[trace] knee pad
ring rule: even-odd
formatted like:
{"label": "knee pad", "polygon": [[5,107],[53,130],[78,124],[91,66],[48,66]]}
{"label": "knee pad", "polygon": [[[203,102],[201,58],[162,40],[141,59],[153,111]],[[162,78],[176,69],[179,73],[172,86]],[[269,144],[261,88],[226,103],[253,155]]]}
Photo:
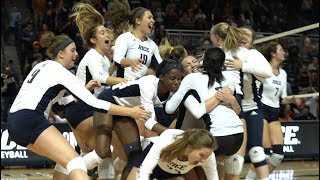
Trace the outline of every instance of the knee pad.
{"label": "knee pad", "polygon": [[272,153],[269,159],[269,163],[273,166],[276,167],[280,166],[280,165],[284,158],[284,155],[273,153]]}
{"label": "knee pad", "polygon": [[54,170],[66,175],[68,175],[68,173],[67,169],[62,166],[61,165],[57,163],[55,166]]}
{"label": "knee pad", "polygon": [[84,171],[87,172],[87,169],[84,161],[81,157],[77,157],[68,162],[68,165],[67,163],[66,167],[68,174],[72,171],[76,169],[79,169]]}
{"label": "knee pad", "polygon": [[233,175],[240,175],[241,172],[243,168],[244,162],[244,157],[241,156],[237,154],[235,154],[231,156],[227,156],[224,161],[225,167],[225,173]]}
{"label": "knee pad", "polygon": [[272,148],[273,152],[270,157],[269,162],[272,166],[277,167],[280,165],[284,158],[283,151],[283,145],[281,144],[275,144],[277,145],[273,145]]}
{"label": "knee pad", "polygon": [[125,144],[124,146],[124,150],[128,158],[129,161],[132,158],[134,157],[131,157],[136,155],[134,154],[141,153],[142,151],[141,143],[138,141],[128,144]]}
{"label": "knee pad", "polygon": [[134,164],[134,163],[140,154],[141,154],[142,150],[141,143],[138,141],[128,144],[124,145],[124,150],[127,156],[128,160],[127,164],[124,169],[124,171],[130,172]]}
{"label": "knee pad", "polygon": [[264,148],[264,150],[266,157],[266,158],[267,163],[271,155],[271,148]]}
{"label": "knee pad", "polygon": [[264,149],[262,147],[258,146],[256,146],[252,147],[249,151],[249,156],[251,161],[256,168],[267,164],[266,160],[266,156],[264,152]]}

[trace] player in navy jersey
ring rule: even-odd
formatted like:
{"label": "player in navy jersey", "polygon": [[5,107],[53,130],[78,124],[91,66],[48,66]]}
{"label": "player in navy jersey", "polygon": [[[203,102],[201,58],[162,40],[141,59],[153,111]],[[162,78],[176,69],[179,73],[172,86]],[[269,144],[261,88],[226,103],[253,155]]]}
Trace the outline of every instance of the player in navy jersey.
{"label": "player in navy jersey", "polygon": [[[123,78],[115,77],[110,76],[109,70],[111,63],[106,55],[111,49],[111,45],[114,40],[112,35],[112,31],[108,30],[104,25],[105,22],[103,16],[93,7],[87,3],[76,3],[73,7],[73,11],[69,18],[74,20],[79,30],[79,32],[86,46],[89,50],[81,60],[76,71],[76,75],[84,86],[86,84],[91,80],[97,80],[104,85],[94,88],[93,92],[96,97],[102,90],[108,86],[127,81]],[[93,123],[93,109],[82,101],[78,101],[68,106],[65,110],[65,117],[70,125],[76,137],[78,144],[81,149],[81,156],[83,156],[87,153],[95,149],[95,143]],[[100,179],[114,178],[114,172],[112,172],[112,166],[111,153],[98,168],[98,174]],[[55,170],[65,174],[65,171],[58,165],[56,165]],[[62,175],[55,172],[53,177],[61,179]]]}
{"label": "player in navy jersey", "polygon": [[160,179],[169,179],[176,178],[185,174],[192,169],[196,167],[202,167],[204,171],[200,175],[199,179],[218,180],[218,176],[216,166],[215,154],[212,152],[218,147],[216,139],[211,133],[203,129],[190,129],[185,131],[177,129],[167,129],[158,138],[151,142],[149,146],[145,148],[138,161],[137,161],[128,178],[130,180]]}
{"label": "player in navy jersey", "polygon": [[78,55],[75,44],[68,36],[62,35],[58,36],[53,36],[47,39],[48,48],[47,49],[47,55],[53,59],[37,64],[31,71],[26,78],[10,110],[8,118],[8,129],[10,137],[18,144],[25,147],[38,154],[46,157],[52,160],[66,168],[70,179],[89,179],[86,173],[87,169],[83,160],[71,146],[67,140],[62,135],[47,119],[47,117],[52,105],[61,99],[66,91],[68,91],[78,98],[97,109],[108,111],[113,114],[120,115],[130,116],[137,119],[143,120],[149,117],[149,114],[144,110],[142,106],[138,106],[133,108],[124,107],[112,104],[108,102],[96,99],[79,81],[68,69],[73,67]]}
{"label": "player in navy jersey", "polygon": [[[238,114],[240,111],[240,106],[230,89],[234,92],[235,86],[234,82],[224,78],[223,66],[225,61],[225,54],[222,49],[216,47],[214,48],[209,48],[205,53],[202,67],[203,71],[201,72],[188,74],[182,81],[178,90],[166,104],[165,108],[167,113],[171,113],[175,111],[180,104],[182,104],[198,119],[202,119],[205,121],[206,127],[217,139],[219,147],[215,152],[216,157],[219,162],[234,160],[232,156],[239,150],[242,143],[243,135],[243,126]],[[224,120],[228,118],[228,122]],[[179,112],[179,114],[184,112]]]}
{"label": "player in navy jersey", "polygon": [[147,9],[142,7],[138,7],[134,9],[130,12],[127,10],[130,8],[123,8],[124,6],[126,7],[128,2],[126,0],[122,2],[118,1],[114,2],[113,8],[110,13],[110,17],[112,24],[114,30],[119,28],[119,24],[127,22],[132,26],[132,30],[122,33],[118,37],[116,33],[116,39],[114,49],[114,60],[117,66],[117,77],[123,77],[129,79],[138,79],[143,76],[149,74],[153,74],[158,64],[162,62],[162,58],[160,56],[157,44],[153,40],[148,37],[151,33],[155,22],[152,13]]}
{"label": "player in navy jersey", "polygon": [[[156,76],[152,75],[145,76],[135,81],[128,81],[127,83],[115,85],[110,88],[103,91],[98,97],[100,99],[108,100],[120,105],[130,107],[140,103],[151,113],[151,117],[146,121],[144,122],[144,126],[148,129],[154,131],[159,134],[167,128],[156,121],[154,109],[155,106],[160,106],[167,101],[178,88],[180,84],[182,73],[180,64],[173,60],[168,59],[159,64],[156,72]],[[136,123],[132,118],[125,116],[113,116],[108,113],[107,114],[99,111],[94,113],[94,125],[96,129],[96,147],[95,151],[89,153],[84,157],[85,161],[90,161],[93,167],[95,166],[109,153],[110,149],[111,134],[113,129],[114,129],[124,147],[124,149],[128,158],[128,162],[122,173],[121,179],[125,179],[129,173],[136,158],[140,154],[142,150],[138,128]]]}
{"label": "player in navy jersey", "polygon": [[[243,112],[239,116],[246,121],[247,137],[247,146],[251,162],[257,167],[258,177],[261,178],[268,178],[269,173],[265,156],[262,144],[262,138],[263,120],[262,115],[258,107],[258,102],[259,100],[254,83],[256,78],[269,78],[272,74],[271,66],[261,53],[254,49],[248,49],[242,46],[249,33],[243,29],[233,27],[225,23],[218,23],[212,27],[210,33],[213,44],[222,48],[226,54],[226,60],[225,64],[226,68],[226,72],[229,72],[225,79],[232,78],[236,83],[236,93]],[[234,163],[234,168],[228,170],[225,167],[225,171],[229,171],[228,179],[239,178],[243,166],[244,160],[243,158],[245,153],[244,148],[241,148],[234,158],[238,160],[238,164]],[[246,144],[243,141],[243,146]]]}
{"label": "player in navy jersey", "polygon": [[[285,59],[285,53],[281,45],[277,42],[271,42],[267,44],[260,47],[259,50],[266,58],[269,62],[272,68],[273,72],[272,76],[266,79],[261,83],[259,91],[261,95],[261,107],[263,115],[264,120],[263,141],[263,145],[268,156],[269,172],[271,173],[275,168],[279,166],[284,158],[283,149],[283,134],[281,128],[281,124],[279,120],[280,107],[280,103],[288,104],[289,103],[294,103],[298,104],[301,102],[299,100],[294,98],[290,99],[286,98],[287,96],[287,75],[285,71],[280,67]],[[247,180],[256,179],[256,174],[251,167],[246,178]]]}

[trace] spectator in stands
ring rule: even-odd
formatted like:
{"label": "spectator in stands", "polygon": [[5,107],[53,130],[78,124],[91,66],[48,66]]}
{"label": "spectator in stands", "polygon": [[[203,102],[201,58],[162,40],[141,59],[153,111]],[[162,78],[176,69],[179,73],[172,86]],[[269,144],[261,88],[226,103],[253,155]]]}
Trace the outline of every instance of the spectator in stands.
{"label": "spectator in stands", "polygon": [[4,38],[7,38],[7,44],[11,45],[15,44],[15,38],[14,33],[16,30],[16,22],[20,20],[22,17],[21,13],[18,9],[16,5],[13,5],[11,12],[9,14],[9,27],[7,36]]}
{"label": "spectator in stands", "polygon": [[210,33],[207,31],[206,30],[203,34],[203,36],[200,40],[200,42],[201,50],[203,51],[209,48],[210,47],[214,46],[213,45],[210,38]]}
{"label": "spectator in stands", "polygon": [[291,122],[293,121],[293,117],[294,115],[293,111],[291,107],[291,105],[287,104],[282,104],[284,105],[280,105],[279,121],[282,122]]}
{"label": "spectator in stands", "polygon": [[198,8],[194,18],[195,18],[195,28],[198,29],[207,29],[206,16],[203,12],[201,8]]}
{"label": "spectator in stands", "polygon": [[13,102],[18,92],[18,80],[16,75],[14,74],[13,73],[11,68],[10,67],[6,67],[3,73],[1,73],[1,96],[2,104],[1,111],[2,109],[1,115],[2,115],[1,119],[3,122],[7,122],[7,117],[9,109]]}
{"label": "spectator in stands", "polygon": [[164,20],[165,13],[162,11],[161,7],[158,7],[156,10],[155,14],[154,12],[154,17],[156,24],[156,26],[162,24],[163,24]]}
{"label": "spectator in stands", "polygon": [[299,75],[297,79],[296,78],[299,90],[299,94],[308,93],[308,89],[311,88],[311,83],[310,74],[307,68],[306,64],[302,64],[302,65],[299,71]]}
{"label": "spectator in stands", "polygon": [[23,28],[22,34],[22,38],[21,36],[22,41],[23,49],[24,60],[22,66],[24,75],[27,75],[28,71],[27,70],[29,65],[31,65],[32,61],[33,43],[33,42],[37,40],[37,35],[33,28],[33,22],[29,21],[24,29]]}
{"label": "spectator in stands", "polygon": [[65,6],[64,1],[65,0],[59,0],[58,7],[57,5],[55,16],[55,32],[59,32],[58,33],[62,31],[63,26],[68,22],[68,13],[69,13]]}
{"label": "spectator in stands", "polygon": [[305,105],[302,110],[301,114],[299,114],[296,118],[296,120],[317,120],[316,116],[314,115],[310,112],[310,107],[307,105]]}
{"label": "spectator in stands", "polygon": [[43,21],[44,21],[44,23],[48,25],[48,29],[51,30],[55,30],[55,9],[51,0],[49,0],[47,3],[46,9]]}
{"label": "spectator in stands", "polygon": [[296,79],[296,75],[299,74],[299,68],[301,65],[302,61],[299,56],[300,50],[298,46],[299,45],[293,44],[288,46],[288,56],[286,61],[284,64],[284,69],[286,70],[288,77],[288,82],[290,82],[293,94],[298,94],[299,90],[298,89],[298,84]]}
{"label": "spectator in stands", "polygon": [[44,16],[46,5],[46,0],[32,0],[32,5],[33,17],[33,21],[35,26],[34,27],[36,31],[39,31],[40,27],[42,24]]}
{"label": "spectator in stands", "polygon": [[159,25],[156,31],[155,38],[154,40],[157,45],[160,45],[160,43],[165,37],[166,39],[168,35],[166,30],[164,24],[159,24]]}
{"label": "spectator in stands", "polygon": [[48,29],[48,25],[44,23],[43,22],[41,29],[38,33],[38,40],[40,40],[42,36],[49,33],[54,33],[52,31]]}

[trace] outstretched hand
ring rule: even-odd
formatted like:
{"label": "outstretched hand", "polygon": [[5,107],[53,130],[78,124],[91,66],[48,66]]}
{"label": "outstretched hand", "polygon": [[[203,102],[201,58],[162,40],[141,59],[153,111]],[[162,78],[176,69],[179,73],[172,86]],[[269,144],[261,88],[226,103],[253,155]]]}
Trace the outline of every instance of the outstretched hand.
{"label": "outstretched hand", "polygon": [[99,80],[90,80],[86,85],[85,87],[90,91],[92,91],[94,88],[102,86],[101,85],[101,84]]}
{"label": "outstretched hand", "polygon": [[135,119],[136,120],[144,121],[148,120],[151,116],[151,113],[145,110],[145,108],[141,105],[137,106],[136,106],[132,108],[132,113],[131,117]]}

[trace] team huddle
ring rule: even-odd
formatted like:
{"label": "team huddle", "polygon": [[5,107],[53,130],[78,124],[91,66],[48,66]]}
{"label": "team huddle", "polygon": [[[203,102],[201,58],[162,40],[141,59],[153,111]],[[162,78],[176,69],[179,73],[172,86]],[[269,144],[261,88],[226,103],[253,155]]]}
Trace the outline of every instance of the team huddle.
{"label": "team huddle", "polygon": [[[70,18],[74,20],[84,43],[89,50],[80,61],[75,75],[68,70],[75,66],[78,55],[74,41],[65,35],[49,35],[41,39],[49,45],[45,51],[51,59],[37,64],[27,76],[10,110],[8,117],[8,129],[10,136],[16,143],[56,162],[53,179],[90,179],[86,172],[97,167],[99,179],[114,179],[119,174],[120,179],[206,179],[210,180],[225,179],[239,179],[243,168],[245,153],[249,156],[252,166],[246,176],[247,180],[256,179],[267,180],[271,172],[280,165],[283,159],[283,138],[279,116],[280,103],[300,103],[297,99],[286,98],[287,73],[280,67],[286,54],[279,42],[271,42],[256,49],[253,48],[254,32],[248,28],[236,28],[222,22],[213,26],[210,31],[211,40],[214,46],[206,50],[201,59],[187,53],[183,46],[171,46],[167,41],[159,46],[149,37],[155,24],[152,13],[148,9],[141,7],[135,8],[131,12],[127,1],[114,1],[114,6],[111,12],[112,29],[106,28],[103,16],[89,3],[80,2],[74,5]],[[50,111],[63,113],[75,136],[81,151],[80,156],[57,129],[47,120]]]}

